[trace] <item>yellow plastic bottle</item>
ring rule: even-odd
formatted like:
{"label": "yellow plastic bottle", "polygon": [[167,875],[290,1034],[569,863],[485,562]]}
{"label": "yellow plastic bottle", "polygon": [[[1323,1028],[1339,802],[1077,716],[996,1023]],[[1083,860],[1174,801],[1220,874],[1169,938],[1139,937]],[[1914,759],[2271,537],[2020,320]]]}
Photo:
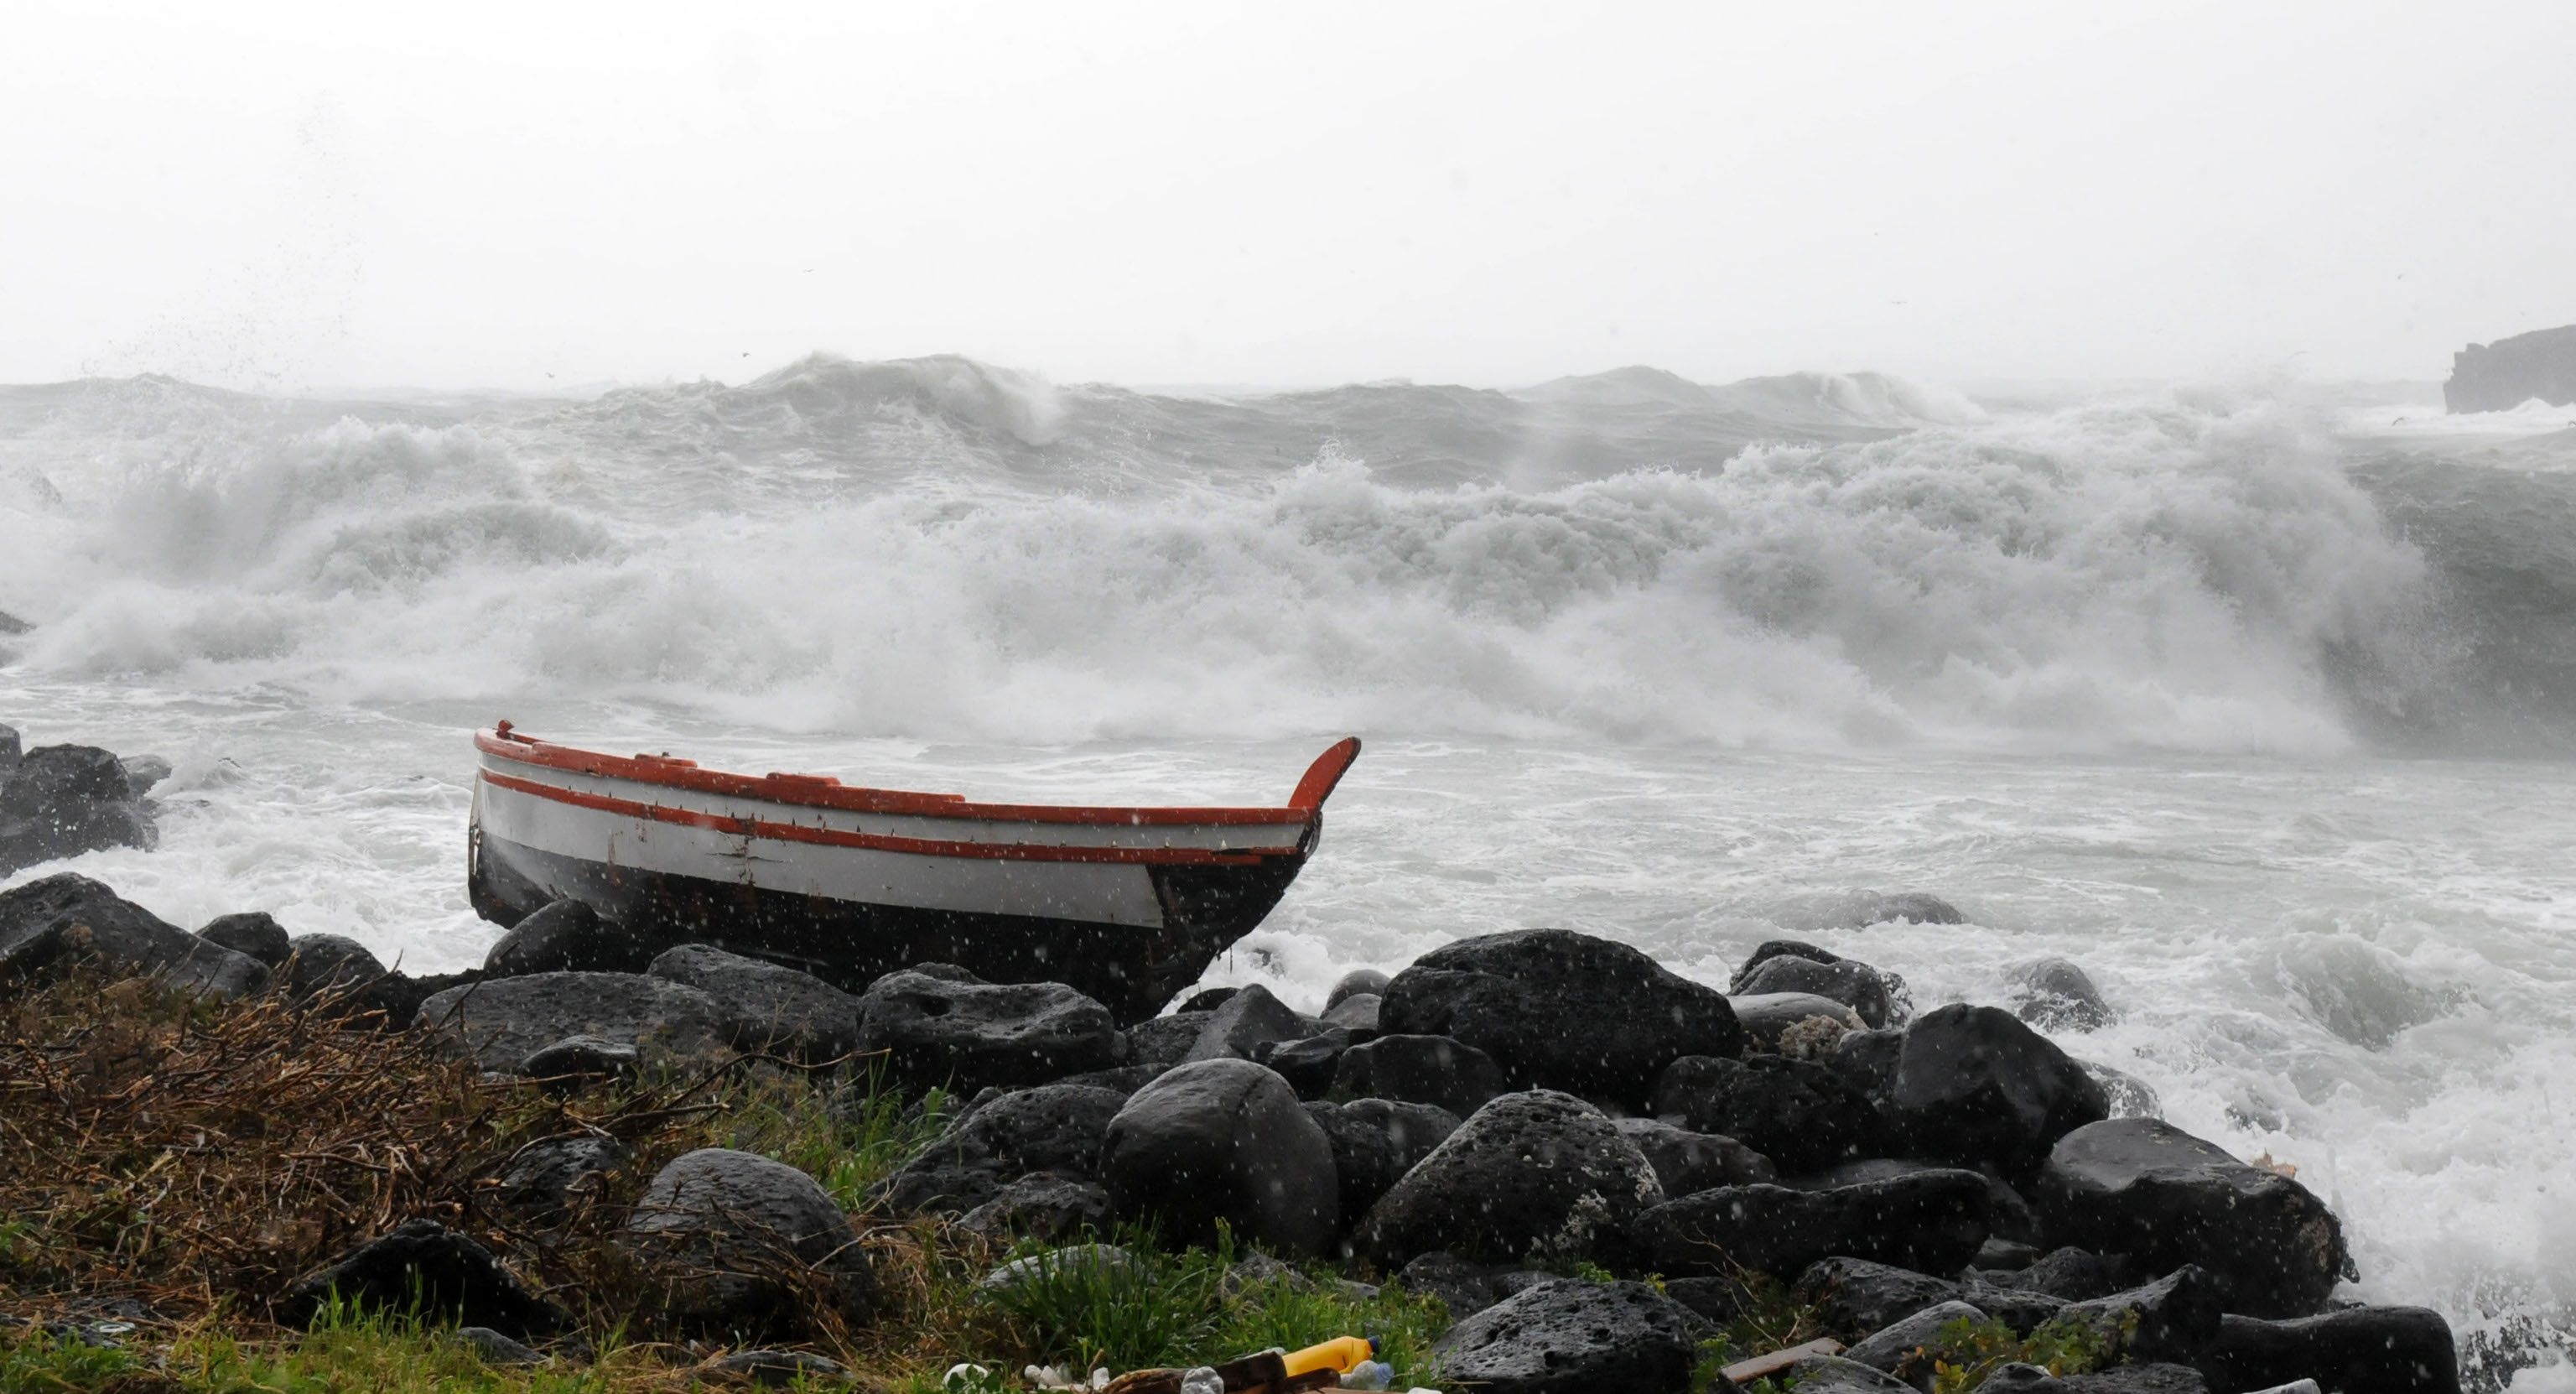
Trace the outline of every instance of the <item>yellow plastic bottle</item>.
{"label": "yellow plastic bottle", "polygon": [[1314,1371],[1326,1369],[1347,1372],[1362,1362],[1374,1358],[1377,1348],[1375,1342],[1369,1338],[1350,1336],[1333,1339],[1283,1356],[1286,1377],[1291,1379]]}

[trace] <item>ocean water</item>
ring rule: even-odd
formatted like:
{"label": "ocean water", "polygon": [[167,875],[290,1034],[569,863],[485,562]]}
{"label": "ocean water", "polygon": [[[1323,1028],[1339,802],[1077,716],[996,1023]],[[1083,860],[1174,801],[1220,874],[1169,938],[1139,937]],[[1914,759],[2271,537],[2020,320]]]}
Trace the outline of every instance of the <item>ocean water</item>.
{"label": "ocean water", "polygon": [[[71,862],[180,923],[265,908],[296,931],[341,931],[420,971],[469,965],[496,935],[466,908],[462,879],[470,729],[504,716],[548,739],[1018,800],[1274,801],[1330,739],[1357,732],[1369,747],[1330,805],[1324,849],[1271,919],[1210,971],[1311,1006],[1351,966],[1391,967],[1460,934],[1552,923],[1622,938],[1716,984],[1759,940],[1793,933],[1906,975],[1918,1006],[1997,996],[2012,964],[2062,953],[2100,981],[2123,1019],[2060,1044],[2148,1081],[2169,1118],[2240,1153],[2288,1161],[2345,1216],[2367,1300],[2431,1304],[2454,1320],[2484,1388],[2576,1389],[2576,1203],[2576,787],[2576,412],[2538,409],[2445,419],[2433,390],[2257,384],[1942,392],[1876,376],[1799,375],[1712,388],[1640,368],[1508,393],[1390,383],[1240,398],[1050,385],[962,358],[862,364],[817,355],[757,379],[534,398],[270,399],[151,378],[0,389],[0,607],[33,625],[0,645],[0,714],[34,743],[74,740],[169,756],[160,846]],[[1946,896],[1972,925],[1850,927],[1856,897],[1900,889]]]}

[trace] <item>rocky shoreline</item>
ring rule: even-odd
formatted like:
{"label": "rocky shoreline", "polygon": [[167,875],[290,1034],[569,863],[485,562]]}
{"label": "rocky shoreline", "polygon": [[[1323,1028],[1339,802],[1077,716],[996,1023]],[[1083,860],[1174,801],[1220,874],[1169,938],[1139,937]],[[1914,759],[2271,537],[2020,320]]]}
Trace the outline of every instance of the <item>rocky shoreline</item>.
{"label": "rocky shoreline", "polygon": [[[888,974],[854,995],[788,968],[693,944],[647,956],[579,903],[559,902],[508,931],[477,971],[424,979],[389,970],[358,944],[244,913],[182,931],[95,881],[64,873],[0,893],[0,1003],[61,1002],[61,984],[142,979],[183,999],[169,1049],[183,1049],[206,1011],[293,1024],[278,1078],[305,1052],[359,1050],[545,1113],[547,1125],[486,1154],[463,1148],[436,1187],[400,1191],[310,1269],[230,1291],[234,1309],[295,1329],[348,1301],[430,1303],[500,1359],[580,1360],[607,1318],[716,1350],[770,1342],[745,1371],[887,1383],[790,1345],[829,1336],[845,1354],[925,1319],[894,1296],[887,1235],[901,1230],[995,1304],[1016,1285],[1169,1264],[1147,1250],[1262,1254],[1229,1265],[1369,1302],[1436,1297],[1438,1312],[1400,1377],[1503,1394],[1686,1390],[1733,1378],[1807,1390],[2256,1391],[2307,1381],[2356,1394],[2461,1388],[2453,1333],[2429,1309],[2349,1305],[2333,1294],[2354,1273],[2336,1215],[2284,1168],[2246,1163],[2157,1119],[2144,1085],[2070,1056],[2038,1028],[2080,1032],[2112,1011],[2073,963],[2029,964],[2007,1005],[1945,1004],[1917,1013],[1897,976],[1806,943],[1764,943],[1720,993],[1613,941],[1547,928],[1461,939],[1392,974],[1352,973],[1311,1016],[1259,987],[1210,991],[1124,1030],[1101,1004],[1059,983],[996,984],[938,963]],[[819,1119],[908,1116],[917,1129],[856,1192],[752,1148],[701,1145],[655,1161],[641,1118],[705,1107],[673,1081],[749,1077]],[[0,1265],[18,1315],[44,1321],[79,1285]],[[539,1281],[524,1270],[562,1237],[578,1214],[592,1276]],[[104,794],[106,764],[33,751],[20,768],[81,767]]]}

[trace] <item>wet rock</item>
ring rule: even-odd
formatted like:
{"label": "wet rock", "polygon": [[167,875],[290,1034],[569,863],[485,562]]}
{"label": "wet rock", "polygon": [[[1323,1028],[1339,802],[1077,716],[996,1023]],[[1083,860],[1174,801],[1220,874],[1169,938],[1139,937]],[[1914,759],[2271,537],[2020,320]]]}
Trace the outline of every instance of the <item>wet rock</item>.
{"label": "wet rock", "polygon": [[1965,1171],[1923,1171],[1883,1180],[1813,1192],[1760,1184],[1713,1189],[1653,1206],[1638,1218],[1631,1231],[1638,1260],[1646,1270],[1685,1276],[1725,1273],[1730,1262],[1791,1280],[1818,1260],[1835,1256],[1862,1258],[1922,1272],[1955,1272],[1976,1252],[1988,1233],[1989,1200],[1984,1177]]}
{"label": "wet rock", "polygon": [[1806,1172],[1878,1151],[1884,1145],[1886,1128],[1869,1099],[1832,1068],[1809,1061],[1759,1055],[1740,1060],[1693,1056],[1675,1060],[1658,1081],[1651,1100],[1656,1117],[1680,1127],[1732,1137],[1768,1157],[1784,1172]]}
{"label": "wet rock", "polygon": [[644,1054],[635,1044],[591,1035],[574,1035],[534,1050],[519,1063],[516,1072],[527,1078],[544,1081],[565,1081],[567,1086],[599,1079],[631,1079],[640,1072]]}
{"label": "wet rock", "polygon": [[1783,1386],[1797,1390],[1799,1394],[1914,1394],[1914,1387],[1882,1371],[1839,1356],[1810,1356],[1791,1366],[1782,1382]]}
{"label": "wet rock", "polygon": [[848,1381],[850,1372],[840,1363],[814,1353],[790,1350],[754,1349],[732,1353],[709,1363],[705,1368],[715,1374],[747,1380],[756,1386],[782,1388]]}
{"label": "wet rock", "polygon": [[1703,1321],[1641,1282],[1598,1283],[1556,1278],[1536,1285],[1460,1321],[1432,1347],[1445,1379],[1493,1394],[1594,1394],[1606,1390],[1636,1391],[1640,1394],[1677,1394],[1688,1389]]}
{"label": "wet rock", "polygon": [[1970,1165],[1992,1163],[2009,1175],[2025,1175],[2047,1157],[2050,1147],[2072,1130],[2108,1117],[2108,1104],[2099,1085],[2056,1046],[2001,1009],[1952,1004],[1925,1014],[1906,1029],[1887,1103],[1909,1155]]}
{"label": "wet rock", "polygon": [[2048,1030],[2092,1031],[2117,1019],[2090,978],[2080,967],[2063,957],[2049,957],[2016,966],[2005,973],[2015,1013],[2026,1022]]}
{"label": "wet rock", "polygon": [[418,1021],[422,1005],[439,993],[481,981],[480,969],[474,969],[448,974],[412,976],[397,970],[390,971],[367,990],[361,1001],[365,1007],[382,1013],[382,1028],[392,1031],[408,1030]]}
{"label": "wet rock", "polygon": [[1648,1159],[1597,1108],[1569,1094],[1540,1090],[1501,1095],[1480,1109],[1394,1185],[1354,1231],[1354,1246],[1386,1267],[1395,1267],[1422,1253],[1438,1249],[1481,1261],[1619,1260],[1625,1256],[1625,1229],[1640,1212],[1664,1199]]}
{"label": "wet rock", "polygon": [[2000,1272],[2015,1272],[2026,1269],[2042,1256],[2042,1251],[2033,1244],[1991,1236],[1972,1261],[1972,1267],[1992,1274]]}
{"label": "wet rock", "polygon": [[1810,1265],[1800,1273],[1791,1291],[1797,1302],[1814,1306],[1823,1331],[1847,1343],[1854,1343],[1912,1314],[1961,1299],[1963,1290],[1957,1282],[1881,1263],[1846,1257],[1831,1257]]}
{"label": "wet rock", "polygon": [[1981,1325],[1989,1315],[1964,1301],[1948,1301],[1913,1313],[1847,1347],[1843,1359],[1883,1371],[1909,1383],[1930,1378],[1940,1351],[1939,1336],[1941,1329],[1959,1320]]}
{"label": "wet rock", "polygon": [[338,934],[318,933],[297,936],[290,941],[290,955],[283,971],[287,990],[295,999],[306,1000],[327,995],[344,1001],[385,976],[388,971],[374,953],[355,940]]}
{"label": "wet rock", "polygon": [[1183,1062],[1219,1058],[1254,1060],[1261,1046],[1304,1039],[1322,1030],[1321,1023],[1293,1011],[1262,986],[1255,984],[1236,991],[1213,1011]]}
{"label": "wet rock", "polygon": [[[1780,1184],[1796,1189],[1826,1190],[1925,1172],[1953,1170],[1939,1163],[1904,1159],[1865,1158],[1783,1178]],[[1982,1173],[1989,1193],[1988,1221],[1991,1235],[2019,1241],[2036,1240],[2043,1230],[2035,1209],[2014,1187],[1989,1173]]]}
{"label": "wet rock", "polygon": [[2460,1387],[2455,1337],[2443,1316],[2422,1307],[2357,1307],[2311,1317],[2274,1321],[2233,1314],[2223,1317],[2215,1340],[2196,1362],[2217,1388],[2250,1391],[2308,1378],[2334,1394],[2458,1394]]}
{"label": "wet rock", "polygon": [[1187,1012],[1152,1018],[1126,1028],[1129,1063],[1135,1065],[1173,1066],[1182,1063],[1202,1032],[1211,1012]]}
{"label": "wet rock", "polygon": [[1844,961],[1840,955],[1819,946],[1797,940],[1775,939],[1761,943],[1738,968],[1727,989],[1728,994],[1733,995],[1753,990],[1748,986],[1754,974],[1775,959],[1785,957],[1800,959],[1814,964],[1833,965]]}
{"label": "wet rock", "polygon": [[1846,1033],[1836,1040],[1833,1055],[1825,1063],[1877,1105],[1883,1107],[1892,1093],[1904,1039],[1903,1031],[1890,1029]]}
{"label": "wet rock", "polygon": [[157,843],[157,829],[149,809],[133,791],[126,771],[114,753],[91,746],[55,745],[29,749],[0,782],[0,876],[51,860],[118,846],[151,847]]}
{"label": "wet rock", "polygon": [[1347,1050],[1338,1058],[1330,1095],[1345,1098],[1375,1097],[1434,1105],[1462,1118],[1470,1115],[1506,1089],[1502,1069],[1487,1053],[1443,1035],[1385,1035]]}
{"label": "wet rock", "polygon": [[2103,1089],[2111,1118],[2156,1118],[2161,1116],[2160,1099],[2155,1089],[2144,1081],[2116,1069],[2090,1061],[2078,1060],[2079,1066]]}
{"label": "wet rock", "polygon": [[1101,1176],[1120,1218],[1158,1220],[1166,1237],[1177,1243],[1212,1244],[1220,1220],[1240,1239],[1298,1256],[1332,1252],[1341,1226],[1331,1141],[1276,1073],[1246,1060],[1210,1059],[1183,1064],[1136,1092],[1111,1120],[1100,1159]]}
{"label": "wet rock", "polygon": [[1335,1007],[1354,997],[1365,995],[1382,997],[1391,980],[1389,975],[1375,969],[1359,968],[1345,973],[1334,985],[1327,995],[1325,1006],[1328,1013]]}
{"label": "wet rock", "polygon": [[120,758],[118,762],[126,777],[127,798],[140,801],[146,799],[153,788],[173,774],[174,768],[169,759],[156,755],[145,754]]}
{"label": "wet rock", "polygon": [[1861,1017],[1841,1002],[1807,993],[1787,992],[1730,997],[1729,1002],[1745,1034],[1745,1052],[1807,1054],[1814,1052],[1789,1049],[1784,1040],[1797,1028],[1814,1024],[1830,1027],[1830,1040],[1819,1043],[1828,1047],[1847,1032],[1867,1029]]}
{"label": "wet rock", "polygon": [[1723,1326],[1761,1307],[1765,1296],[1746,1283],[1732,1276],[1704,1276],[1666,1279],[1663,1284],[1667,1295],[1715,1325]]}
{"label": "wet rock", "polygon": [[895,1213],[968,1212],[998,1197],[1009,1182],[1034,1172],[1048,1172],[1088,1181],[1099,1179],[1100,1153],[1112,1121],[1129,1100],[1125,1093],[1061,1082],[1008,1093],[966,1110],[937,1140],[903,1165],[879,1188],[883,1204]]}
{"label": "wet rock", "polygon": [[280,1320],[297,1327],[307,1325],[335,1293],[343,1301],[378,1310],[407,1311],[417,1306],[424,1318],[487,1327],[524,1341],[568,1328],[575,1320],[570,1312],[532,1292],[481,1243],[430,1219],[413,1219],[355,1248],[336,1262],[297,1279],[275,1306]]}
{"label": "wet rock", "polygon": [[[0,778],[5,778],[22,760],[24,755],[22,734],[14,727],[0,725]],[[5,612],[0,612],[0,637],[26,632],[31,627]]]}
{"label": "wet rock", "polygon": [[503,1368],[533,1366],[545,1363],[546,1357],[532,1347],[490,1327],[469,1325],[461,1327],[454,1333],[456,1341],[475,1352],[485,1365]]}
{"label": "wet rock", "polygon": [[651,960],[647,974],[705,991],[728,1011],[733,1045],[747,1052],[781,1052],[812,1063],[841,1059],[857,1052],[859,1000],[811,975],[776,964],[731,953],[708,945],[691,944],[670,948]]}
{"label": "wet rock", "polygon": [[1557,1275],[1512,1265],[1477,1264],[1441,1250],[1418,1255],[1397,1273],[1394,1281],[1408,1291],[1440,1297],[1453,1323],[1481,1311],[1528,1288],[1553,1279]]}
{"label": "wet rock", "polygon": [[1183,1001],[1175,1014],[1198,1013],[1211,1013],[1241,991],[1238,987],[1221,986],[1204,989]]}
{"label": "wet rock", "polygon": [[1779,994],[1808,994],[1840,1003],[1858,1015],[1865,1026],[1875,1029],[1890,1026],[1893,1007],[1886,982],[1879,972],[1866,963],[1840,959],[1821,961],[1796,953],[1780,953],[1756,963],[1740,972],[1728,991],[1730,998]]}
{"label": "wet rock", "polygon": [[591,906],[575,899],[556,900],[518,920],[487,952],[482,971],[487,980],[557,972],[630,973],[643,971],[655,955],[653,946],[599,916]]}
{"label": "wet rock", "polygon": [[1640,1111],[1664,1068],[1682,1055],[1735,1056],[1744,1036],[1722,994],[1675,975],[1635,948],[1569,930],[1522,930],[1462,940],[1426,954],[1392,980],[1380,1008],[1380,1026],[1387,1034],[1446,1035],[1487,1052],[1516,1087],[1558,1090]]}
{"label": "wet rock", "polygon": [[957,970],[938,975],[918,968],[880,976],[859,999],[859,1049],[886,1052],[888,1076],[914,1090],[944,1084],[956,1093],[971,1094],[986,1087],[1033,1085],[1124,1063],[1118,1056],[1124,1042],[1106,1006],[1061,983],[989,984]]}
{"label": "wet rock", "polygon": [[1967,922],[1960,911],[1940,897],[1925,892],[1901,892],[1889,894],[1874,894],[1867,897],[1861,908],[1857,923],[1862,927],[1883,923],[1906,922],[1921,925],[1953,925]]}
{"label": "wet rock", "polygon": [[1342,1055],[1351,1047],[1350,1034],[1337,1028],[1328,1028],[1321,1034],[1296,1040],[1265,1044],[1256,1048],[1254,1059],[1282,1076],[1303,1100],[1320,1100],[1330,1091]]}
{"label": "wet rock", "polygon": [[2154,1119],[2119,1119],[2081,1127],[2059,1141],[2036,1179],[2033,1196],[2048,1231],[2059,1242],[2128,1255],[2151,1271],[2195,1263],[2211,1272],[2226,1310],[2269,1318],[2304,1316],[2319,1308],[2349,1264],[2339,1223],[2322,1201],[2292,1178],[2245,1165],[2214,1145]]}
{"label": "wet rock", "polygon": [[284,964],[292,949],[287,931],[266,912],[243,912],[217,917],[197,931],[199,938],[249,957],[274,970]]}
{"label": "wet rock", "polygon": [[2072,1246],[2056,1249],[2015,1270],[1981,1272],[1982,1279],[1997,1286],[2041,1292],[2072,1303],[2111,1296],[2132,1286],[2132,1266],[2124,1256],[2103,1256]]}
{"label": "wet rock", "polygon": [[873,1285],[867,1259],[849,1222],[813,1178],[780,1162],[731,1149],[704,1148],[684,1154],[664,1167],[648,1185],[627,1226],[627,1243],[648,1269],[663,1275],[658,1285],[664,1315],[686,1327],[724,1333],[798,1330],[807,1326],[813,1301],[826,1301],[847,1320],[865,1315]]}
{"label": "wet rock", "polygon": [[1055,1083],[1090,1087],[1110,1090],[1123,1097],[1129,1096],[1173,1067],[1166,1065],[1129,1065],[1068,1076]]}
{"label": "wet rock", "polygon": [[1035,1172],[1021,1177],[1002,1187],[993,1197],[967,1212],[959,1223],[962,1229],[1001,1240],[1024,1236],[1059,1245],[1086,1233],[1108,1231],[1112,1221],[1110,1198],[1105,1189],[1094,1182],[1053,1172]]}
{"label": "wet rock", "polygon": [[1380,1014],[1383,1000],[1379,994],[1361,993],[1342,999],[1326,1010],[1321,1019],[1325,1024],[1350,1032],[1355,1042],[1365,1042],[1381,1034]]}
{"label": "wet rock", "polygon": [[515,1072],[538,1050],[577,1035],[636,1048],[644,1061],[702,1062],[730,1055],[728,1022],[721,1007],[703,992],[664,980],[623,973],[551,972],[479,982],[437,993],[421,1004],[415,1028],[436,1032],[486,1070]]}
{"label": "wet rock", "polygon": [[1626,1118],[1613,1120],[1619,1131],[1647,1157],[1668,1199],[1720,1186],[1776,1181],[1778,1172],[1769,1158],[1732,1137],[1690,1130],[1654,1119]]}
{"label": "wet rock", "polygon": [[539,1139],[520,1148],[496,1173],[490,1195],[501,1206],[531,1218],[549,1222],[602,1198],[609,1178],[635,1161],[634,1150],[613,1138],[595,1135]]}
{"label": "wet rock", "polygon": [[[2209,1387],[2198,1371],[2186,1366],[2163,1363],[2121,1366],[2087,1375],[2052,1376],[2042,1367],[2018,1363],[2000,1367],[1978,1387],[1980,1394],[2208,1394]],[[2317,1394],[2313,1387],[2304,1391],[2261,1391],[2257,1394]]]}
{"label": "wet rock", "polygon": [[91,966],[116,975],[153,977],[184,991],[226,998],[253,995],[267,986],[270,971],[256,960],[178,929],[92,879],[63,872],[0,893],[0,985],[31,981],[80,966]]}
{"label": "wet rock", "polygon": [[2207,1271],[2189,1264],[2154,1282],[2103,1297],[2065,1304],[2057,1313],[2058,1320],[2082,1323],[2106,1339],[2115,1355],[2125,1360],[2191,1362],[2217,1340],[2220,1334],[2221,1298]]}
{"label": "wet rock", "polygon": [[1337,1176],[1340,1213],[1346,1217],[1362,1217],[1395,1183],[1457,1130],[1461,1122],[1456,1114],[1431,1105],[1372,1098],[1340,1103],[1309,1102],[1304,1106],[1330,1141]]}

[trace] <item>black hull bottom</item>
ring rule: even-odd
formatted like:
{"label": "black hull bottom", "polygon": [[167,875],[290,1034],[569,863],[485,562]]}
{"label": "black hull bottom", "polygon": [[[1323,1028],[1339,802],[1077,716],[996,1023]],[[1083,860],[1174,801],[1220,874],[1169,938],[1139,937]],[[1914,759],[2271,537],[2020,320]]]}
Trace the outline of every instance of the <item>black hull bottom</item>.
{"label": "black hull bottom", "polygon": [[1302,866],[1303,857],[1274,857],[1252,866],[1150,868],[1168,923],[1164,928],[1128,927],[1050,918],[892,907],[774,891],[736,883],[616,867],[486,837],[476,834],[469,894],[482,918],[507,926],[555,899],[577,898],[655,948],[699,942],[796,967],[856,993],[883,973],[925,962],[950,962],[996,982],[1053,981],[1065,983],[1104,1003],[1122,1024],[1150,1017],[1274,907]]}

